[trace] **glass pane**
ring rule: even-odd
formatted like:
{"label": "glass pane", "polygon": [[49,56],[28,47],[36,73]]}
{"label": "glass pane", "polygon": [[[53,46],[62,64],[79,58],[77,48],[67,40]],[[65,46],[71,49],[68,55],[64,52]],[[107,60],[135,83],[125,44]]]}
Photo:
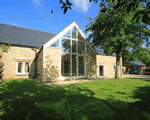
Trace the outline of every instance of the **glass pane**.
{"label": "glass pane", "polygon": [[70,41],[71,40],[62,38],[61,45],[61,51],[64,52],[70,52]]}
{"label": "glass pane", "polygon": [[76,42],[77,41],[72,41],[72,53],[76,53],[76,44],[77,46]]}
{"label": "glass pane", "polygon": [[99,75],[102,76],[103,76],[103,66],[101,64],[99,67]]}
{"label": "glass pane", "polygon": [[113,65],[113,69],[115,69],[115,65]]}
{"label": "glass pane", "polygon": [[25,63],[25,73],[28,73],[29,71],[29,63]]}
{"label": "glass pane", "polygon": [[76,66],[77,56],[76,55],[72,55],[72,76],[76,76]]}
{"label": "glass pane", "polygon": [[66,37],[71,38],[71,30],[70,30],[63,36]]}
{"label": "glass pane", "polygon": [[79,56],[78,60],[78,64],[79,76],[84,75],[84,56]]}
{"label": "glass pane", "polygon": [[56,41],[56,42],[49,46],[52,47],[59,47],[59,40]]}
{"label": "glass pane", "polygon": [[78,32],[78,39],[80,40],[84,40],[81,34]]}
{"label": "glass pane", "polygon": [[85,54],[85,42],[78,41],[78,53],[81,54]]}
{"label": "glass pane", "polygon": [[61,75],[64,76],[70,76],[70,54],[61,54]]}
{"label": "glass pane", "polygon": [[22,73],[23,71],[23,63],[18,63],[18,73]]}
{"label": "glass pane", "polygon": [[92,52],[92,51],[89,46],[88,44],[87,46],[87,52]]}
{"label": "glass pane", "polygon": [[72,38],[77,39],[77,31],[75,27],[73,27],[72,32]]}

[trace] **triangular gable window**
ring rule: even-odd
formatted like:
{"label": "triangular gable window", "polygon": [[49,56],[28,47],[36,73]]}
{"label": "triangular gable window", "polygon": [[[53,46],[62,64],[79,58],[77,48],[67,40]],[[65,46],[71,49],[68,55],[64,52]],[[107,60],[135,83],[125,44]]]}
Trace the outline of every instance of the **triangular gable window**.
{"label": "triangular gable window", "polygon": [[84,39],[80,33],[79,31],[78,34],[78,39],[80,40],[84,40]]}
{"label": "triangular gable window", "polygon": [[77,29],[74,27],[73,26],[72,33],[72,38],[77,39]]}
{"label": "triangular gable window", "polygon": [[71,30],[69,30],[63,37],[71,38]]}
{"label": "triangular gable window", "polygon": [[76,28],[75,26],[71,29],[73,30],[69,30],[65,35],[62,36],[64,37],[71,38],[81,40],[85,41],[84,40],[84,39],[80,33]]}
{"label": "triangular gable window", "polygon": [[59,48],[60,46],[60,40],[58,40],[51,45],[50,46],[50,47],[54,47]]}

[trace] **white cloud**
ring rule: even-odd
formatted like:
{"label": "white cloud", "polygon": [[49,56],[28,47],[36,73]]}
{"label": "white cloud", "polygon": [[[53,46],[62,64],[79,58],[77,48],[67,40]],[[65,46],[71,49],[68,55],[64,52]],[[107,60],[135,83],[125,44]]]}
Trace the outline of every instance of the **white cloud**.
{"label": "white cloud", "polygon": [[39,0],[32,0],[34,5],[37,6],[41,6],[41,4]]}
{"label": "white cloud", "polygon": [[71,0],[73,1],[73,5],[79,10],[82,10],[85,14],[88,10],[88,8],[90,4],[89,5],[89,0]]}
{"label": "white cloud", "polygon": [[42,15],[46,15],[46,12],[45,14],[46,10],[47,9],[43,9],[45,8],[41,5],[41,2],[44,0],[32,0],[33,3],[36,8],[38,8],[38,9]]}

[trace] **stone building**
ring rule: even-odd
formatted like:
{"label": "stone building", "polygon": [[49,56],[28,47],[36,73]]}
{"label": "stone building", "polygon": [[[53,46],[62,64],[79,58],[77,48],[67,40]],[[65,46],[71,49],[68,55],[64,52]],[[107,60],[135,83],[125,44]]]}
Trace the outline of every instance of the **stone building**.
{"label": "stone building", "polygon": [[[43,81],[49,81],[53,80],[53,81],[70,79],[87,78],[97,78],[101,77],[114,78],[115,76],[115,72],[116,56],[109,56],[100,53],[89,45],[90,44],[86,41],[86,37],[79,27],[75,21],[68,26],[58,34],[54,34],[36,30],[4,24],[0,24],[0,43],[4,43],[4,41],[8,41],[12,43],[7,53],[3,53],[4,71],[4,79],[17,78],[37,78]],[[122,57],[120,63],[120,77],[122,74]]]}

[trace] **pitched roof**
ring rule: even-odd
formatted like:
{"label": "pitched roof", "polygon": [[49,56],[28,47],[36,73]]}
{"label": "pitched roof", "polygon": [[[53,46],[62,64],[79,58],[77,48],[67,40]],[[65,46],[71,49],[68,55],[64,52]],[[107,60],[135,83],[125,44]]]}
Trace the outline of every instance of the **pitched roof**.
{"label": "pitched roof", "polygon": [[[105,54],[103,49],[97,48],[95,47],[94,49],[96,50],[97,54],[103,55],[107,55]],[[111,53],[113,54],[108,56],[116,56],[116,53]]]}
{"label": "pitched roof", "polygon": [[0,24],[0,43],[5,43],[3,42],[8,41],[12,43],[12,45],[30,46],[35,47],[42,47],[43,43],[44,44],[54,37],[56,34],[46,32],[37,30],[30,29],[16,26],[9,25],[1,23]]}

